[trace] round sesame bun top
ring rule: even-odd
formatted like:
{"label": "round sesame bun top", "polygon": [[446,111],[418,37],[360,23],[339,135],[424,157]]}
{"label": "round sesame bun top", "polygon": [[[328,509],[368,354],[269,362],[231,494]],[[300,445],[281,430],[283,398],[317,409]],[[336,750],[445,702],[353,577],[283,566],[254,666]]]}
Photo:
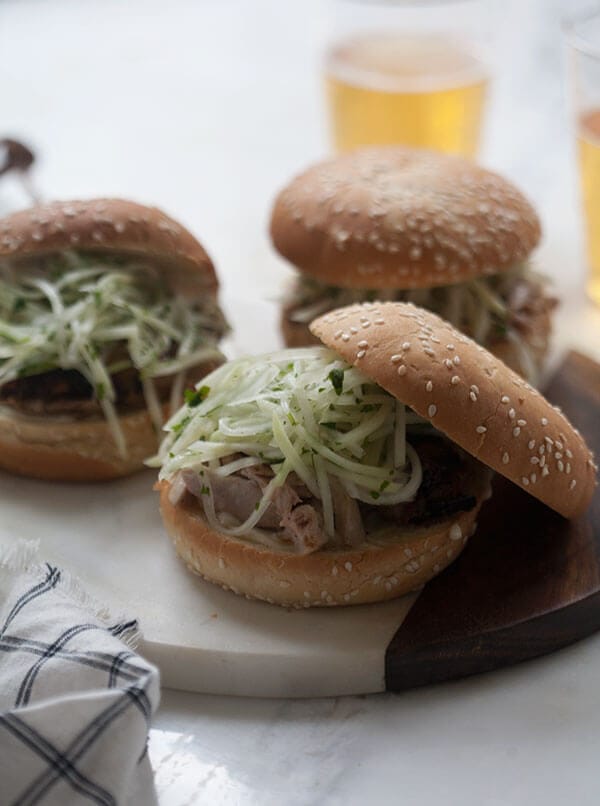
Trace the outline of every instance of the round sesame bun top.
{"label": "round sesame bun top", "polygon": [[445,285],[507,270],[526,259],[541,237],[540,222],[531,204],[509,181],[462,158],[429,151],[392,146],[363,148],[320,162],[293,179],[279,194],[272,210],[271,235],[275,248],[298,269],[326,284],[360,288],[418,288]]}
{"label": "round sesame bun top", "polygon": [[519,376],[498,359],[434,314],[409,304],[392,302],[355,305],[333,311],[311,322],[311,331],[324,343],[434,425],[462,448],[566,517],[574,517],[582,513],[590,503],[596,481],[596,469],[592,455],[580,434],[556,408]]}
{"label": "round sesame bun top", "polygon": [[91,199],[83,201],[54,201],[14,213],[0,220],[0,258],[23,259],[70,250],[88,251],[110,255],[127,255],[143,257],[158,267],[171,288],[179,293],[193,295],[209,291],[215,291],[218,285],[213,263],[202,246],[191,233],[160,210],[121,199]]}

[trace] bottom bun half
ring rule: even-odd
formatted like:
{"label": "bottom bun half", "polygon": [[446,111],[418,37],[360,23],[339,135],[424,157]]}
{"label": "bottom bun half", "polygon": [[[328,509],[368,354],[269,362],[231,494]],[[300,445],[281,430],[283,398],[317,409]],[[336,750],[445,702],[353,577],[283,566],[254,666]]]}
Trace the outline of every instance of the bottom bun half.
{"label": "bottom bun half", "polygon": [[146,410],[142,409],[118,417],[127,444],[127,456],[121,457],[105,418],[84,418],[78,419],[44,416],[36,417],[20,414],[10,407],[0,407],[0,468],[20,475],[47,480],[68,481],[100,481],[113,479],[128,475],[143,468],[144,461],[156,451],[158,443],[156,432]]}
{"label": "bottom bun half", "polygon": [[489,494],[489,475],[482,471],[476,505],[473,509],[424,527],[399,528],[396,540],[383,546],[368,543],[346,550],[325,550],[303,555],[276,551],[215,531],[205,520],[201,507],[193,496],[186,494],[174,505],[170,498],[171,483],[159,483],[161,512],[166,529],[179,555],[190,570],[203,578],[237,594],[283,606],[301,608],[372,603],[396,598],[419,588],[449,565],[461,552],[476,527],[476,518],[482,503]]}

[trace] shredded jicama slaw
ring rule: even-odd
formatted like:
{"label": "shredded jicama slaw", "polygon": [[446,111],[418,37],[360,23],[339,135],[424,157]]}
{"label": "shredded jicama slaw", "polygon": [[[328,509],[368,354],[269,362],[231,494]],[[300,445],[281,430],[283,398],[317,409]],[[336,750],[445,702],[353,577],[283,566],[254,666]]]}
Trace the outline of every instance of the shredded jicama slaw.
{"label": "shredded jicama slaw", "polygon": [[94,256],[70,251],[34,261],[25,266],[6,261],[0,265],[0,386],[16,379],[56,369],[75,369],[87,380],[105,415],[120,453],[125,454],[126,446],[117,415],[115,391],[111,376],[133,366],[139,373],[148,410],[157,428],[162,426],[163,416],[152,378],[173,375],[172,396],[173,409],[181,399],[186,370],[204,362],[222,358],[216,344],[227,326],[214,298],[191,302],[167,291],[156,269],[140,259]]}
{"label": "shredded jicama slaw", "polygon": [[[200,476],[205,514],[212,527],[232,535],[243,535],[256,526],[269,505],[275,491],[293,471],[322,504],[326,534],[334,535],[333,512],[329,479],[334,477],[352,498],[374,505],[390,505],[413,500],[422,481],[420,457],[406,440],[406,425],[429,425],[356,368],[348,364],[327,348],[314,347],[280,351],[255,358],[242,358],[225,364],[206,377],[188,401],[164,427],[168,434],[152,464],[162,466],[159,478],[173,480],[181,470],[192,470]],[[270,464],[274,473],[256,509],[243,524],[228,526],[217,518],[210,483],[210,474],[227,476],[246,466]]]}
{"label": "shredded jicama slaw", "polygon": [[286,303],[294,306],[290,314],[292,321],[306,323],[331,309],[359,302],[372,301],[400,301],[411,302],[434,312],[484,345],[494,338],[507,337],[522,341],[511,326],[508,299],[516,283],[524,280],[544,287],[548,280],[534,272],[525,264],[507,272],[450,285],[431,288],[406,290],[400,289],[380,289],[344,288],[326,285],[306,276],[299,277]]}

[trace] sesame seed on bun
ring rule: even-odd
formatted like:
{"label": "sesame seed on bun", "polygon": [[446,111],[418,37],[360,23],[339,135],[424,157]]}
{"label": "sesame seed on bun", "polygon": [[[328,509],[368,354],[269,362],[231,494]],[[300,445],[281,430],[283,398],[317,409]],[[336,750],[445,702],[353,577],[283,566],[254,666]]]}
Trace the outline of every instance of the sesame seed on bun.
{"label": "sesame seed on bun", "polygon": [[561,412],[503,362],[434,314],[409,304],[392,302],[355,305],[333,311],[318,318],[309,326],[314,335],[435,426],[466,451],[566,517],[575,517],[588,508],[596,482],[596,467],[591,453],[582,437]]}
{"label": "sesame seed on bun", "polygon": [[424,288],[461,282],[484,275],[501,273],[524,261],[539,242],[541,231],[539,219],[529,201],[507,180],[460,157],[397,146],[363,148],[317,163],[291,181],[277,196],[271,216],[271,235],[275,248],[298,269],[324,283],[344,287],[379,289],[392,287],[401,289]]}

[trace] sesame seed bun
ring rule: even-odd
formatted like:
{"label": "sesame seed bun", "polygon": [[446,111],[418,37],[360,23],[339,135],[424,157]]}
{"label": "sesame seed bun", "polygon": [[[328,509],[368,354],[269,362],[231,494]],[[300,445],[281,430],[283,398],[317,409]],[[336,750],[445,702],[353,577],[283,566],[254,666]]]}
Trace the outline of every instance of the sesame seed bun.
{"label": "sesame seed bun", "polygon": [[327,284],[354,288],[423,288],[450,284],[507,270],[526,259],[541,237],[540,221],[528,200],[507,180],[460,157],[423,150],[390,146],[362,148],[315,164],[290,182],[277,196],[272,212],[270,233],[275,248],[299,270]]}
{"label": "sesame seed bun", "polygon": [[397,540],[383,546],[366,543],[358,547],[346,550],[324,550],[305,555],[272,550],[213,530],[207,523],[197,499],[186,493],[175,505],[170,497],[171,484],[165,480],[159,483],[161,513],[167,531],[178,553],[191,571],[224,588],[247,597],[294,608],[372,603],[398,597],[419,588],[453,561],[462,550],[476,527],[476,518],[482,502],[489,493],[489,480],[477,465],[470,480],[472,494],[476,495],[477,503],[474,508],[427,526],[402,528],[398,530]]}
{"label": "sesame seed bun", "polygon": [[372,303],[341,308],[311,322],[311,331],[328,346],[434,425],[470,454],[509,479],[564,516],[575,517],[589,507],[596,481],[596,470],[591,453],[581,436],[560,411],[501,361],[434,314],[406,303]]}
{"label": "sesame seed bun", "polygon": [[218,283],[212,261],[202,246],[191,233],[160,210],[121,199],[91,199],[83,201],[57,201],[40,205],[14,213],[0,220],[0,258],[22,259],[55,253],[67,250],[90,251],[98,254],[139,256],[150,261],[160,269],[169,287],[180,294],[193,296],[202,293],[216,291]]}
{"label": "sesame seed bun", "polygon": [[94,481],[104,481],[128,475],[144,468],[144,460],[156,452],[158,445],[157,435],[146,410],[142,409],[120,416],[119,420],[127,448],[127,456],[123,458],[119,454],[107,421],[102,417],[77,419],[44,416],[36,417],[24,415],[7,406],[0,406],[0,468],[24,476],[48,480],[85,482]]}

